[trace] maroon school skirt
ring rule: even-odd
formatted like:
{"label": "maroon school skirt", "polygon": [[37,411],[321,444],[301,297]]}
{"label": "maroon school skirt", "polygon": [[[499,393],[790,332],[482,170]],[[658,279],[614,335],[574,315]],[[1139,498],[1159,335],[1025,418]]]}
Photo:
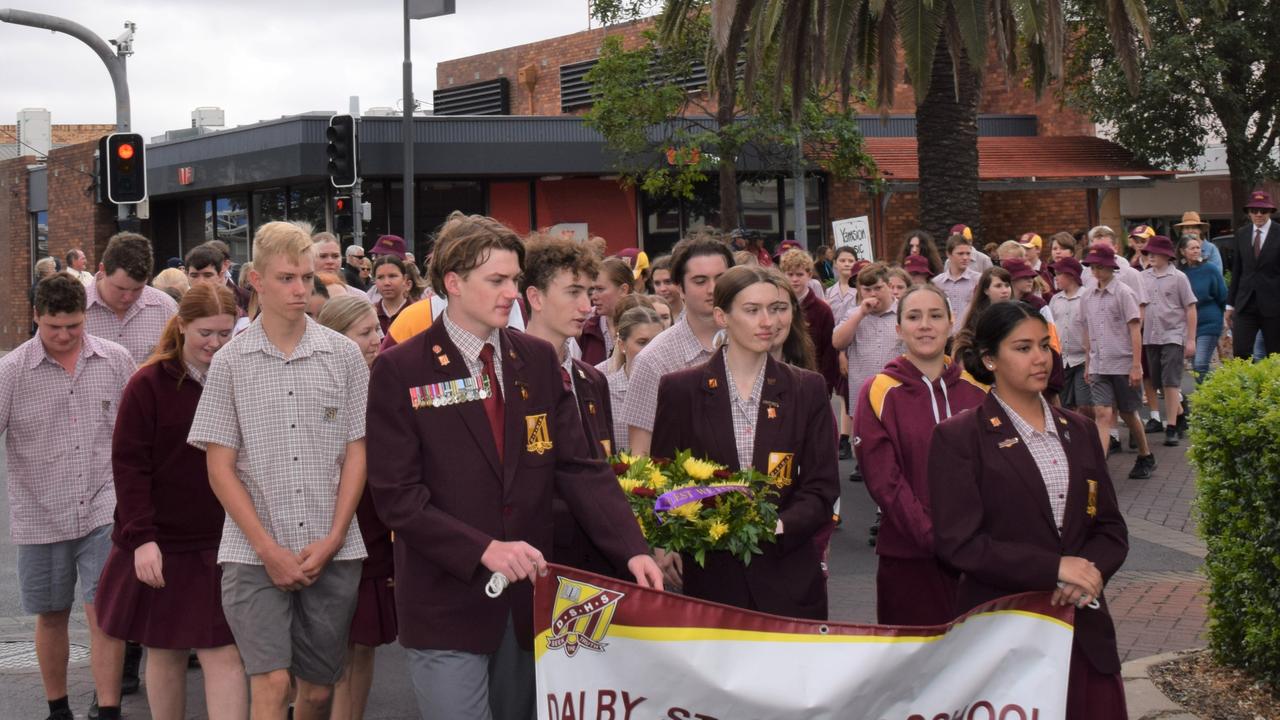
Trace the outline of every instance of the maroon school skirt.
{"label": "maroon school skirt", "polygon": [[1128,716],[1123,682],[1119,674],[1106,674],[1098,672],[1073,643],[1069,674],[1066,715],[1066,720],[1127,720]]}
{"label": "maroon school skirt", "polygon": [[233,644],[234,640],[221,606],[221,570],[217,563],[217,549],[162,553],[162,571],[165,587],[156,590],[137,579],[132,552],[113,546],[100,577],[95,604],[100,626],[107,635],[141,644],[146,647],[180,650],[196,648],[213,648]]}
{"label": "maroon school skirt", "polygon": [[957,616],[956,607],[958,575],[931,558],[912,559],[879,556],[876,578],[877,623],[891,625],[939,625],[951,622]]}
{"label": "maroon school skirt", "polygon": [[357,604],[350,628],[350,643],[371,647],[388,644],[394,641],[398,634],[398,629],[394,596],[394,581],[392,576],[362,577],[358,590]]}

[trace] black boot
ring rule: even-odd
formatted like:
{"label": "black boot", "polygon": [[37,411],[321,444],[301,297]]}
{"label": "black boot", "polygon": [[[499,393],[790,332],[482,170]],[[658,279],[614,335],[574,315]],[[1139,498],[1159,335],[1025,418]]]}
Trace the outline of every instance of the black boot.
{"label": "black boot", "polygon": [[140,644],[127,641],[125,650],[121,686],[121,695],[125,696],[137,693],[140,687],[139,673],[142,656],[142,648]]}
{"label": "black boot", "polygon": [[839,443],[838,458],[841,460],[847,460],[852,458],[852,452],[850,440],[848,435],[841,435],[839,439]]}

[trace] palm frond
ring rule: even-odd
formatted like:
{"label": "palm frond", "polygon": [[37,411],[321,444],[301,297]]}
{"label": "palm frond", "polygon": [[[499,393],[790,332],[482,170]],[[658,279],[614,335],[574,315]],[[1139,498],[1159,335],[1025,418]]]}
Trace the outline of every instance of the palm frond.
{"label": "palm frond", "polygon": [[945,13],[946,3],[927,0],[899,0],[894,5],[900,40],[903,48],[905,62],[913,80],[913,87],[917,101],[922,101],[928,90],[932,65]]}

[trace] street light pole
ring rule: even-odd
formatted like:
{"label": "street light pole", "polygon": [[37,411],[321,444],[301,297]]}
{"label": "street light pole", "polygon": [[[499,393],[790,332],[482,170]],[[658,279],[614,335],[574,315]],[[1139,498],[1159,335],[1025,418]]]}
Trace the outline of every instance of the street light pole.
{"label": "street light pole", "polygon": [[[115,41],[119,48],[119,55],[97,35],[82,25],[71,20],[47,14],[4,8],[0,10],[0,22],[39,28],[69,35],[88,45],[100,58],[108,70],[113,86],[116,104],[116,132],[127,132],[131,131],[131,110],[126,68],[126,57],[132,53],[132,23],[126,23],[127,32]],[[128,220],[132,210],[126,205],[118,205],[118,220]]]}
{"label": "street light pole", "polygon": [[403,162],[403,230],[405,243],[410,252],[416,252],[414,228],[415,213],[414,206],[414,150],[415,146],[413,113],[415,108],[412,86],[412,65],[410,53],[410,0],[404,0],[403,23],[404,27],[403,92],[402,140]]}

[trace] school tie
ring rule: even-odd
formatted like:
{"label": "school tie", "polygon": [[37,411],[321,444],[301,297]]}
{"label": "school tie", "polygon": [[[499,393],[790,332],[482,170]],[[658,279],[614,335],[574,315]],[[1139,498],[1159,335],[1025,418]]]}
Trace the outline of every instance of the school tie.
{"label": "school tie", "polygon": [[494,366],[494,347],[490,344],[485,344],[479,356],[483,366],[483,372],[488,381],[491,391],[489,397],[485,398],[483,402],[495,443],[499,460],[503,461],[504,437],[504,404],[503,397]]}
{"label": "school tie", "polygon": [[573,393],[573,386],[570,374],[567,369],[562,366],[560,368],[560,372],[564,389],[568,392]]}
{"label": "school tie", "polygon": [[1252,246],[1253,255],[1255,259],[1259,257],[1261,251],[1262,245],[1261,231],[1260,228],[1255,228]]}

